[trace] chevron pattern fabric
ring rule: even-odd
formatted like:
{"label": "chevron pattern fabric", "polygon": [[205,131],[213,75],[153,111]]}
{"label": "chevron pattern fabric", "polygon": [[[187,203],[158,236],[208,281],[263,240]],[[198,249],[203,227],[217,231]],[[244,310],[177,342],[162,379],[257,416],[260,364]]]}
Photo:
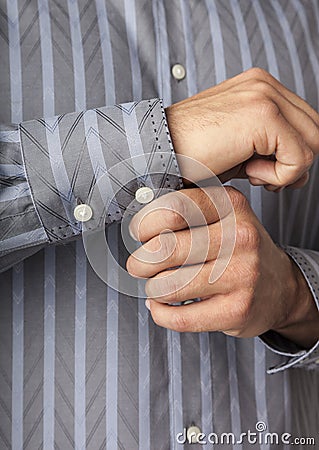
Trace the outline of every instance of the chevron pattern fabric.
{"label": "chevron pattern fabric", "polygon": [[[81,228],[72,215],[77,202],[90,202],[94,211],[93,226],[106,225],[106,236],[113,255],[124,268],[128,255],[121,234],[121,219],[137,210],[133,195],[140,186],[152,186],[157,195],[182,187],[163,108],[256,65],[265,69],[319,110],[319,5],[315,0],[0,0],[0,450],[101,450],[161,450],[200,449],[201,445],[177,444],[176,434],[195,424],[207,433],[255,431],[256,421],[264,421],[269,432],[318,437],[318,344],[307,353],[269,333],[258,339],[236,339],[220,333],[180,334],[155,326],[144,304],[142,291],[138,299],[117,292],[101,280],[88,263],[80,237]],[[319,204],[318,161],[313,168],[310,182],[302,191],[283,191],[279,197],[241,180],[231,183],[245,194],[273,240],[283,246],[302,270],[317,303],[319,296],[319,209],[313,206]],[[178,82],[171,74],[171,67],[177,63],[185,65],[186,78]],[[228,449],[249,450],[251,444],[228,445]],[[226,448],[218,444],[205,445],[209,450]],[[270,449],[270,445],[255,444],[254,448]],[[117,269],[107,275],[122,278]]]}

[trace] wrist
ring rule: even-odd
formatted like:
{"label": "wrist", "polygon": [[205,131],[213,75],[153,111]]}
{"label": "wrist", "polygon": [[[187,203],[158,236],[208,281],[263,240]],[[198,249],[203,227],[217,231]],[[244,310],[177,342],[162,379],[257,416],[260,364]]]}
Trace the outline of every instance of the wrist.
{"label": "wrist", "polygon": [[187,125],[187,121],[181,105],[183,101],[165,108],[165,112],[169,131],[173,147],[178,163],[183,180],[184,186],[190,186],[192,183],[210,178],[214,176],[214,174],[210,169],[210,164],[205,159],[205,155],[204,146],[199,145],[200,140],[192,131],[192,125]]}
{"label": "wrist", "polygon": [[313,297],[305,278],[303,274],[295,262],[287,256],[290,264],[290,271],[291,275],[285,284],[288,289],[286,289],[286,305],[290,305],[290,308],[286,308],[286,313],[283,320],[273,328],[273,330],[304,348],[311,348],[319,338],[319,313]]}

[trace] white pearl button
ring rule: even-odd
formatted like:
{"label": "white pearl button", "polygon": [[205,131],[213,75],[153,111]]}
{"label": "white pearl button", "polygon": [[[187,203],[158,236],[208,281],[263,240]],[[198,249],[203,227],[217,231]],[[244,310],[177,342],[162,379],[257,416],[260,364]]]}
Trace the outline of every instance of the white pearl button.
{"label": "white pearl button", "polygon": [[198,436],[201,432],[200,428],[194,425],[195,426],[190,426],[187,430],[186,436],[188,442],[194,444],[198,442]]}
{"label": "white pearl button", "polygon": [[154,193],[152,189],[148,187],[142,187],[138,189],[135,194],[135,197],[138,202],[142,204],[146,204],[150,202],[154,199]]}
{"label": "white pearl button", "polygon": [[85,222],[89,221],[92,217],[93,213],[91,208],[89,205],[83,204],[79,204],[81,205],[77,205],[74,210],[74,216],[78,222]]}
{"label": "white pearl button", "polygon": [[184,79],[186,75],[186,71],[183,65],[179,64],[174,64],[172,68],[172,74],[175,79],[180,81],[180,80]]}

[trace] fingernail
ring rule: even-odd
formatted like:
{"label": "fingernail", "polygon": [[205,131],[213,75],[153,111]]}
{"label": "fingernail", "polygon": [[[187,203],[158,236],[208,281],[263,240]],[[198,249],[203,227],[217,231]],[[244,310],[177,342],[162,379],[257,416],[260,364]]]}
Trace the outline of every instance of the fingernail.
{"label": "fingernail", "polygon": [[145,305],[148,310],[150,310],[150,300],[148,299],[145,300]]}
{"label": "fingernail", "polygon": [[194,300],[187,300],[183,302],[182,303],[183,306],[186,305],[190,304],[194,302]]}

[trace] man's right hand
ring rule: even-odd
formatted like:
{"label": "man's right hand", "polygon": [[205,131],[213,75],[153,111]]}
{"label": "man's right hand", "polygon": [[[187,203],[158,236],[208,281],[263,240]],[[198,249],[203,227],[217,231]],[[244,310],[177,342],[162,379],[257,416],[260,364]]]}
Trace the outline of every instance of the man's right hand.
{"label": "man's right hand", "polygon": [[[253,68],[235,77],[165,109],[176,155],[184,155],[195,159],[206,166],[224,181],[233,177],[248,177],[250,182],[255,185],[263,185],[270,190],[276,190],[284,186],[301,187],[308,181],[308,171],[315,157],[319,152],[319,115],[308,103],[286,88],[277,80],[264,70]],[[192,181],[197,181],[182,160],[180,164],[183,177]]]}

